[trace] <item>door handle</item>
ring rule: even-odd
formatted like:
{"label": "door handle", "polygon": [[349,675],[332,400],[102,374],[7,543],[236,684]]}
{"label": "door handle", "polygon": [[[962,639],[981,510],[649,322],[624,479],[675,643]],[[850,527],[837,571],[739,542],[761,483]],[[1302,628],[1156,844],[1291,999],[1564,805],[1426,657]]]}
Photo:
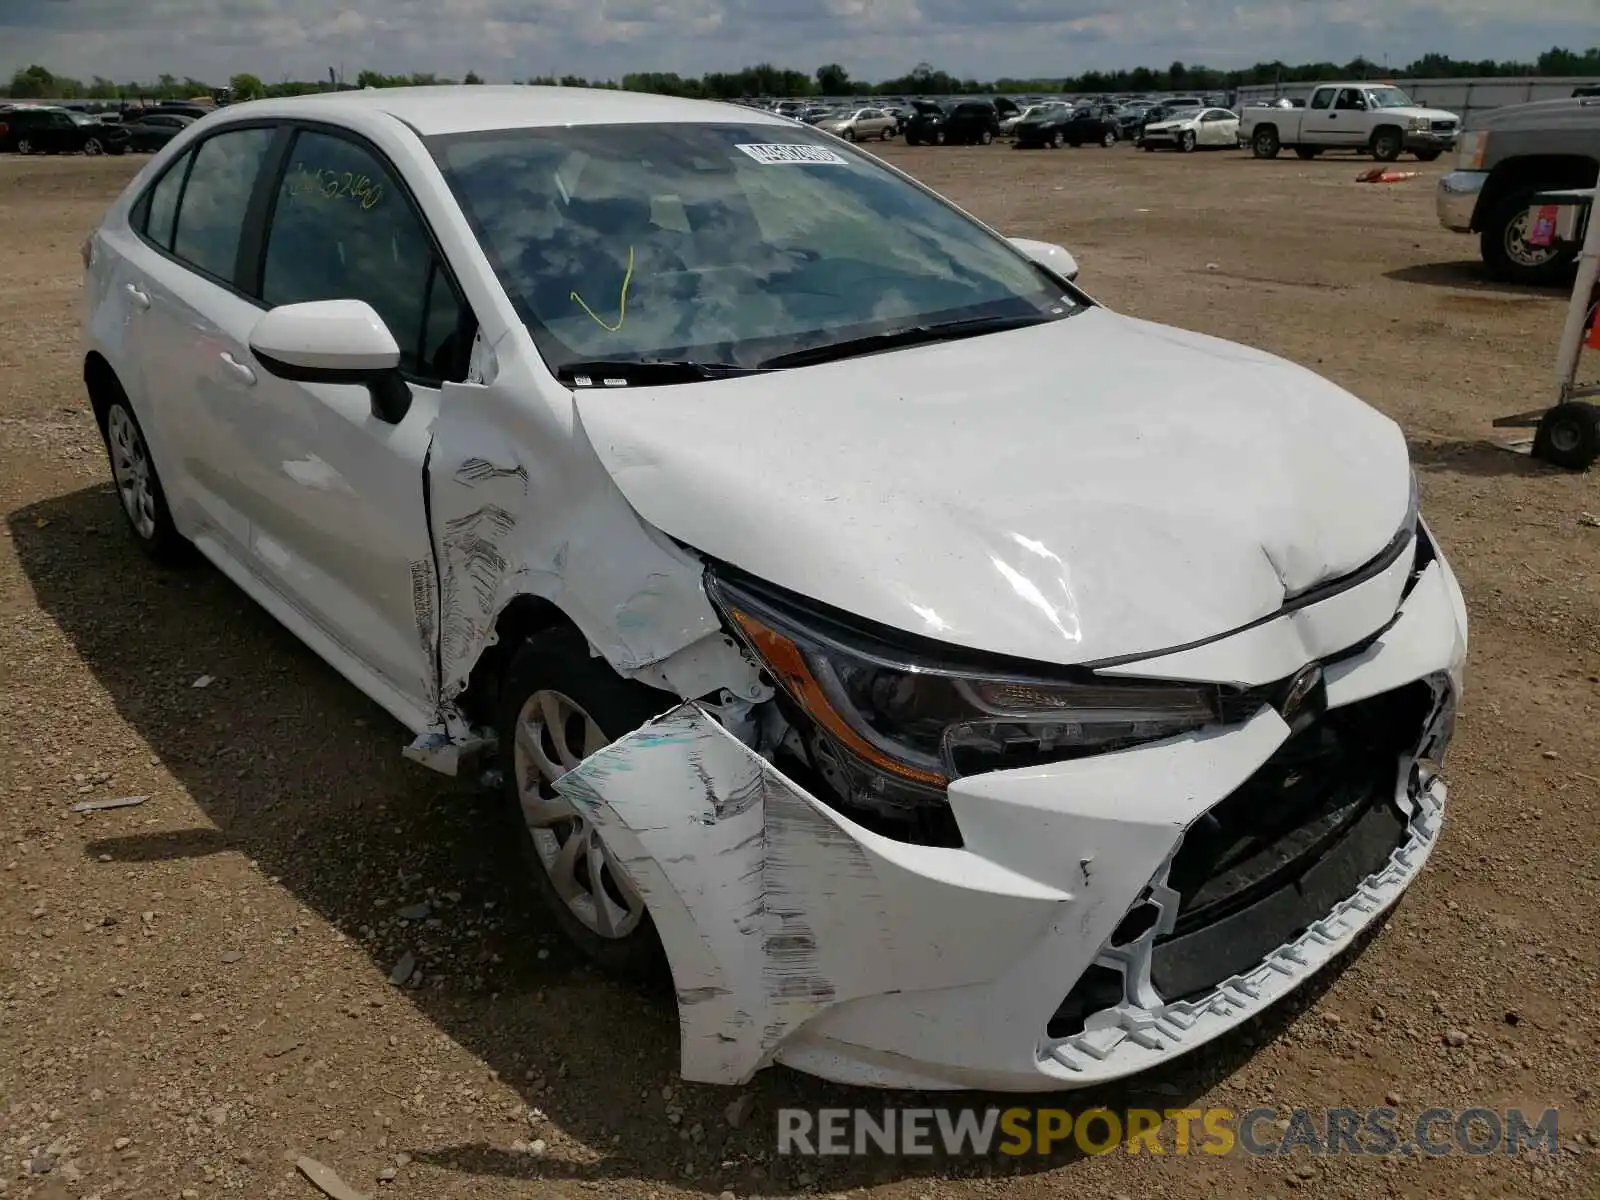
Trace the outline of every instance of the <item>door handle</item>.
{"label": "door handle", "polygon": [[148,309],[152,303],[149,295],[132,282],[125,284],[125,291],[139,309]]}
{"label": "door handle", "polygon": [[236,379],[246,385],[254,385],[256,381],[256,374],[250,366],[237,360],[228,352],[221,352],[220,357],[225,366]]}

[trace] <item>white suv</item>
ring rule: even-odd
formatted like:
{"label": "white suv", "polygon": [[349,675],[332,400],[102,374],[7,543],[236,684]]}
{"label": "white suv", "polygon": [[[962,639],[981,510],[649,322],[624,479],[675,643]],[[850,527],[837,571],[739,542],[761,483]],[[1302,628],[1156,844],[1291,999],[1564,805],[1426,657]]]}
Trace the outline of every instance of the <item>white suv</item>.
{"label": "white suv", "polygon": [[470,87],[379,90],[235,105],[187,128],[142,171],[87,243],[85,378],[133,536],[156,559],[201,553],[411,731],[410,756],[446,772],[490,753],[553,920],[603,964],[674,976],[687,1078],[737,1083],[772,1061],[857,1083],[1048,1090],[1123,1076],[1180,1054],[1248,1018],[1327,963],[1410,884],[1437,838],[1446,791],[1437,776],[1460,689],[1467,628],[1459,589],[1420,518],[1404,440],[1395,424],[1311,372],[1243,347],[1112,314],[1075,287],[1072,257],[1057,246],[1005,239],[897,171],[821,132],[744,108],[599,90]]}

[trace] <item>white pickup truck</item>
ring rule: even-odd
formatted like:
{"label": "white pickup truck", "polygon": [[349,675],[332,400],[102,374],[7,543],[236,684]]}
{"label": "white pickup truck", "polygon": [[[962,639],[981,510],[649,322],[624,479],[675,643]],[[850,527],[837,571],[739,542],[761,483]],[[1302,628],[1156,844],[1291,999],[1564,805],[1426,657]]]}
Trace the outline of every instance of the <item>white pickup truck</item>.
{"label": "white pickup truck", "polygon": [[1349,150],[1370,154],[1379,161],[1394,161],[1406,150],[1422,161],[1431,161],[1453,147],[1462,122],[1456,113],[1417,106],[1398,86],[1361,83],[1337,83],[1317,86],[1302,109],[1262,105],[1247,106],[1241,111],[1240,138],[1258,158],[1271,159],[1283,149],[1293,149],[1300,158],[1312,159],[1326,150]]}

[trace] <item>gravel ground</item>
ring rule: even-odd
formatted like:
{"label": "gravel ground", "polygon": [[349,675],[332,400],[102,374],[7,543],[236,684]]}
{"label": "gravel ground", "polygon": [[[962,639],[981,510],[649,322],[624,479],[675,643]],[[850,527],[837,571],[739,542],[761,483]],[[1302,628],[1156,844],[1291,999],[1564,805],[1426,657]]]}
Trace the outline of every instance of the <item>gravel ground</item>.
{"label": "gravel ground", "polygon": [[[1431,867],[1358,958],[1281,1011],[1134,1090],[1065,1098],[1065,1104],[1276,1106],[1561,1108],[1560,1153],[1433,1158],[1055,1156],[1027,1163],[780,1159],[773,1151],[776,1108],[885,1102],[783,1071],[768,1071],[741,1094],[680,1082],[671,1005],[591,975],[529,903],[497,808],[468,788],[401,761],[401,729],[208,567],[167,573],[147,567],[126,536],[78,375],[79,242],[138,161],[0,157],[0,906],[0,1193],[42,1197],[316,1196],[292,1161],[314,1157],[363,1192],[422,1197],[870,1194],[888,1196],[1600,1196],[1600,1056],[1597,827],[1600,804],[1600,531],[1581,518],[1600,509],[1595,480],[1542,468],[1491,444],[1490,418],[1544,401],[1563,298],[1481,282],[1473,243],[1436,227],[1429,167],[1404,184],[1359,186],[1355,159],[1260,162],[1230,152],[1183,157],[1112,151],[913,150],[891,144],[885,155],[1005,232],[1063,241],[1079,256],[1084,285],[1114,308],[1261,346],[1320,370],[1397,418],[1411,437],[1427,514],[1463,582],[1473,622],[1469,689],[1449,767],[1452,812]],[[143,805],[78,816],[74,802],[134,795]],[[418,967],[403,987],[389,977],[407,953]]]}

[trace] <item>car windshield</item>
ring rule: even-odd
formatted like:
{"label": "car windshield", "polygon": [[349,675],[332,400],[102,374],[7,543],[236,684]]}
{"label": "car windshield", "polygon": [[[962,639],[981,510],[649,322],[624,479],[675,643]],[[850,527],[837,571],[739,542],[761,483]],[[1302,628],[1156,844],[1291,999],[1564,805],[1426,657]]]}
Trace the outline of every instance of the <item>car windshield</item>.
{"label": "car windshield", "polygon": [[1397,87],[1382,87],[1368,90],[1369,103],[1376,108],[1391,108],[1414,107],[1414,102],[1406,93]]}
{"label": "car windshield", "polygon": [[776,356],[928,325],[977,320],[1052,320],[1076,311],[1081,301],[1019,252],[938,198],[828,136],[795,127],[723,124],[562,126],[431,138],[429,147],[543,355],[554,371],[578,362],[660,360],[754,367]]}

